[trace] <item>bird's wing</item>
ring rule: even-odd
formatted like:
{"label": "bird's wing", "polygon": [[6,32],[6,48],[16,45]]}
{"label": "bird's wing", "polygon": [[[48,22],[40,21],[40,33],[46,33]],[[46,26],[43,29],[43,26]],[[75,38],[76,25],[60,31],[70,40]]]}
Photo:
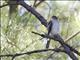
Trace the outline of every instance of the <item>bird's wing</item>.
{"label": "bird's wing", "polygon": [[[52,22],[51,20],[48,24],[48,36],[50,34],[52,27]],[[46,46],[47,50],[48,49],[50,44],[50,40],[48,40]]]}
{"label": "bird's wing", "polygon": [[51,20],[48,24],[48,36],[51,31],[52,27],[52,22]]}

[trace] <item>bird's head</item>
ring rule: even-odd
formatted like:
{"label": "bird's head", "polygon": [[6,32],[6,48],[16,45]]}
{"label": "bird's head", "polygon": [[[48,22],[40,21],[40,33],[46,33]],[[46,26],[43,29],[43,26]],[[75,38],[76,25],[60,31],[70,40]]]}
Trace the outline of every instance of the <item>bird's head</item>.
{"label": "bird's head", "polygon": [[52,19],[58,20],[58,17],[56,16],[52,16]]}

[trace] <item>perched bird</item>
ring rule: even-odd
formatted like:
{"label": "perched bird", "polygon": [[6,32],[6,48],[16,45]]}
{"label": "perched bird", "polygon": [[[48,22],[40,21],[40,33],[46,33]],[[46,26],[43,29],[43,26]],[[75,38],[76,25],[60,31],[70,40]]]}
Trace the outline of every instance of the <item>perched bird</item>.
{"label": "perched bird", "polygon": [[[47,29],[48,29],[48,35],[52,37],[55,35],[58,35],[60,32],[60,27],[58,19],[56,16],[52,16],[51,20],[49,21]],[[47,40],[46,48],[49,48],[50,40]]]}
{"label": "perched bird", "polygon": [[[64,49],[64,50],[66,53],[67,54],[73,59],[71,60],[78,60],[78,59],[74,54],[71,49],[71,48],[68,44],[64,43],[64,41],[60,35],[59,36],[60,28],[60,27],[58,19],[56,16],[52,16],[52,17],[49,23],[48,24],[48,28],[47,26],[48,31],[48,35],[52,37],[61,44]],[[46,48],[49,48],[50,40],[47,40]]]}

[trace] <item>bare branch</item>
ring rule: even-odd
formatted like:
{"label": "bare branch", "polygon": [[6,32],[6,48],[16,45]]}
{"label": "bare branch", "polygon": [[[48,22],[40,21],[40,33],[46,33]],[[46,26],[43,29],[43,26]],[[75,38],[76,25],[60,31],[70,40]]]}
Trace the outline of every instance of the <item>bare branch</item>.
{"label": "bare branch", "polygon": [[20,1],[19,4],[21,5],[34,15],[37,19],[38,17],[38,19],[41,23],[43,25],[46,27],[47,27],[47,23],[46,19],[42,16],[33,8],[24,2],[22,1]]}
{"label": "bare branch", "polygon": [[[80,31],[77,32],[69,37],[65,40],[64,40],[66,43],[71,39],[73,38],[80,33]],[[76,49],[75,52],[75,53],[79,55],[80,57],[80,51],[79,53]],[[54,53],[51,53],[49,57],[47,58],[49,58],[56,52],[52,52]],[[60,49],[62,46],[59,46]],[[74,49],[73,48],[73,50],[74,50]]]}
{"label": "bare branch", "polygon": [[[59,42],[64,48],[66,52],[66,54],[68,54],[73,60],[77,59],[75,60],[79,60],[77,58],[72,52],[74,52],[79,55],[80,55],[80,53],[72,47],[65,43],[63,42],[65,41],[59,40],[57,36],[52,37],[48,35],[40,34],[35,32],[31,32],[38,35],[44,38],[47,38],[52,39]],[[65,49],[66,47],[71,50],[68,51]],[[70,51],[70,52],[69,53],[69,51]]]}
{"label": "bare branch", "polygon": [[[79,60],[77,58],[73,53],[74,51],[76,54],[77,54],[75,49],[68,45],[69,44],[64,43],[64,41],[60,40],[59,40],[57,36],[52,37],[45,35],[41,34],[37,34],[36,32],[36,34],[41,36],[42,37],[46,37],[51,39],[55,39],[54,40],[59,42],[64,48],[64,50],[66,54],[67,54],[74,60]],[[45,25],[43,26],[47,27],[47,22],[45,18],[44,20],[44,17],[39,14],[36,10],[24,2],[23,1],[19,1],[16,3],[13,4],[20,4],[21,5],[34,15],[37,19],[38,18],[42,25]],[[19,56],[25,54],[30,54],[36,52],[36,53],[41,52],[43,51],[40,50],[38,51],[33,51],[35,52],[31,51],[33,52],[29,52],[21,54],[9,55],[12,56],[14,57],[11,59],[13,59],[17,56]],[[67,47],[69,51],[69,53],[65,48],[66,47]],[[5,7],[7,5],[6,3]],[[0,7],[1,9],[1,5]],[[46,49],[45,51],[47,51]],[[72,52],[72,51],[73,51],[73,52]]]}
{"label": "bare branch", "polygon": [[[34,2],[33,6],[36,7],[40,5],[41,3],[45,1],[46,0],[34,0]],[[39,1],[38,3],[36,2]]]}
{"label": "bare branch", "polygon": [[53,49],[48,49],[36,50],[23,53],[10,54],[2,55],[0,55],[0,57],[12,57],[12,60],[14,60],[14,58],[22,55],[26,55],[27,54],[28,55],[36,53],[45,52],[51,51],[60,52],[65,52],[66,53],[64,50],[57,48]]}
{"label": "bare branch", "polygon": [[74,34],[68,37],[65,41],[66,42],[67,42],[71,39],[73,38],[80,33],[80,31],[79,31]]}

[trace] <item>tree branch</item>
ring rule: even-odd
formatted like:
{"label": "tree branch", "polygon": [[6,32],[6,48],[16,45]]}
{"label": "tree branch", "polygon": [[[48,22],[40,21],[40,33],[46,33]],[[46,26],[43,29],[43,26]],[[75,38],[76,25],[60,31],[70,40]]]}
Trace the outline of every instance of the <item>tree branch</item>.
{"label": "tree branch", "polygon": [[0,55],[0,57],[12,57],[12,60],[14,60],[14,58],[22,55],[26,55],[27,54],[28,55],[36,53],[45,52],[51,51],[60,52],[65,52],[66,53],[64,50],[57,48],[53,49],[48,49],[36,50],[23,53],[10,54],[2,55]]}
{"label": "tree branch", "polygon": [[20,1],[19,4],[21,5],[34,15],[37,19],[38,17],[38,19],[41,23],[43,25],[46,27],[47,27],[47,23],[46,19],[42,16],[33,8],[24,2],[22,1]]}
{"label": "tree branch", "polygon": [[68,37],[65,42],[67,42],[74,37],[80,33],[80,31],[79,31],[74,34]]}
{"label": "tree branch", "polygon": [[44,38],[47,38],[52,39],[59,42],[64,48],[64,50],[66,45],[68,48],[67,50],[70,49],[70,52],[67,52],[66,50],[66,54],[67,54],[74,60],[76,60],[74,59],[78,60],[77,57],[71,52],[74,52],[79,55],[80,55],[80,53],[72,47],[60,40],[57,39],[59,38],[55,36],[53,37],[52,37],[48,35],[40,34],[35,32],[31,32],[38,35]]}
{"label": "tree branch", "polygon": [[[64,40],[66,40],[65,43],[66,43],[71,39],[73,38],[80,33],[80,31],[77,32],[66,39]],[[79,53],[76,49],[75,52],[75,53],[79,55],[80,57],[80,51]],[[53,54],[52,52],[48,58],[52,57],[52,55],[56,52],[53,52]],[[59,46],[60,49],[62,46]],[[73,50],[74,50],[74,49],[73,48]]]}
{"label": "tree branch", "polygon": [[[44,25],[45,27],[47,27],[47,22],[46,19],[44,19],[44,17],[39,14],[36,10],[30,6],[23,1],[18,1],[17,3],[14,3],[14,4],[19,4],[22,5],[23,7],[26,8],[28,11],[31,12],[35,17],[38,18],[42,25]],[[58,41],[64,48],[65,49],[65,47],[68,47],[70,49],[69,52],[67,52],[67,50],[65,50],[65,53],[69,55],[74,60],[75,60],[75,59],[78,60],[77,57],[71,51],[74,51],[77,54],[75,51],[75,49],[72,49],[69,45],[64,43],[65,42],[58,39],[58,37],[56,35],[55,38],[49,36],[46,36],[42,34],[39,34],[41,37],[46,37],[51,39],[54,39],[55,41]],[[23,54],[17,54],[18,56]],[[0,8],[2,7],[0,6]],[[28,52],[27,54],[29,54]],[[13,57],[15,57],[15,55]],[[70,51],[70,50],[72,50]],[[37,52],[37,51],[36,51]]]}
{"label": "tree branch", "polygon": [[36,7],[40,5],[41,3],[45,1],[46,0],[39,0],[39,2],[37,3],[38,0],[34,0],[34,2],[33,6]]}
{"label": "tree branch", "polygon": [[27,4],[23,1],[14,2],[16,1],[13,2],[15,3],[10,3],[0,6],[0,8],[4,7],[11,4],[13,5],[18,4],[16,5],[21,5],[30,12],[37,18],[38,18],[38,19],[41,23],[43,25],[46,27],[47,27],[47,23],[46,19],[42,16],[33,8]]}

